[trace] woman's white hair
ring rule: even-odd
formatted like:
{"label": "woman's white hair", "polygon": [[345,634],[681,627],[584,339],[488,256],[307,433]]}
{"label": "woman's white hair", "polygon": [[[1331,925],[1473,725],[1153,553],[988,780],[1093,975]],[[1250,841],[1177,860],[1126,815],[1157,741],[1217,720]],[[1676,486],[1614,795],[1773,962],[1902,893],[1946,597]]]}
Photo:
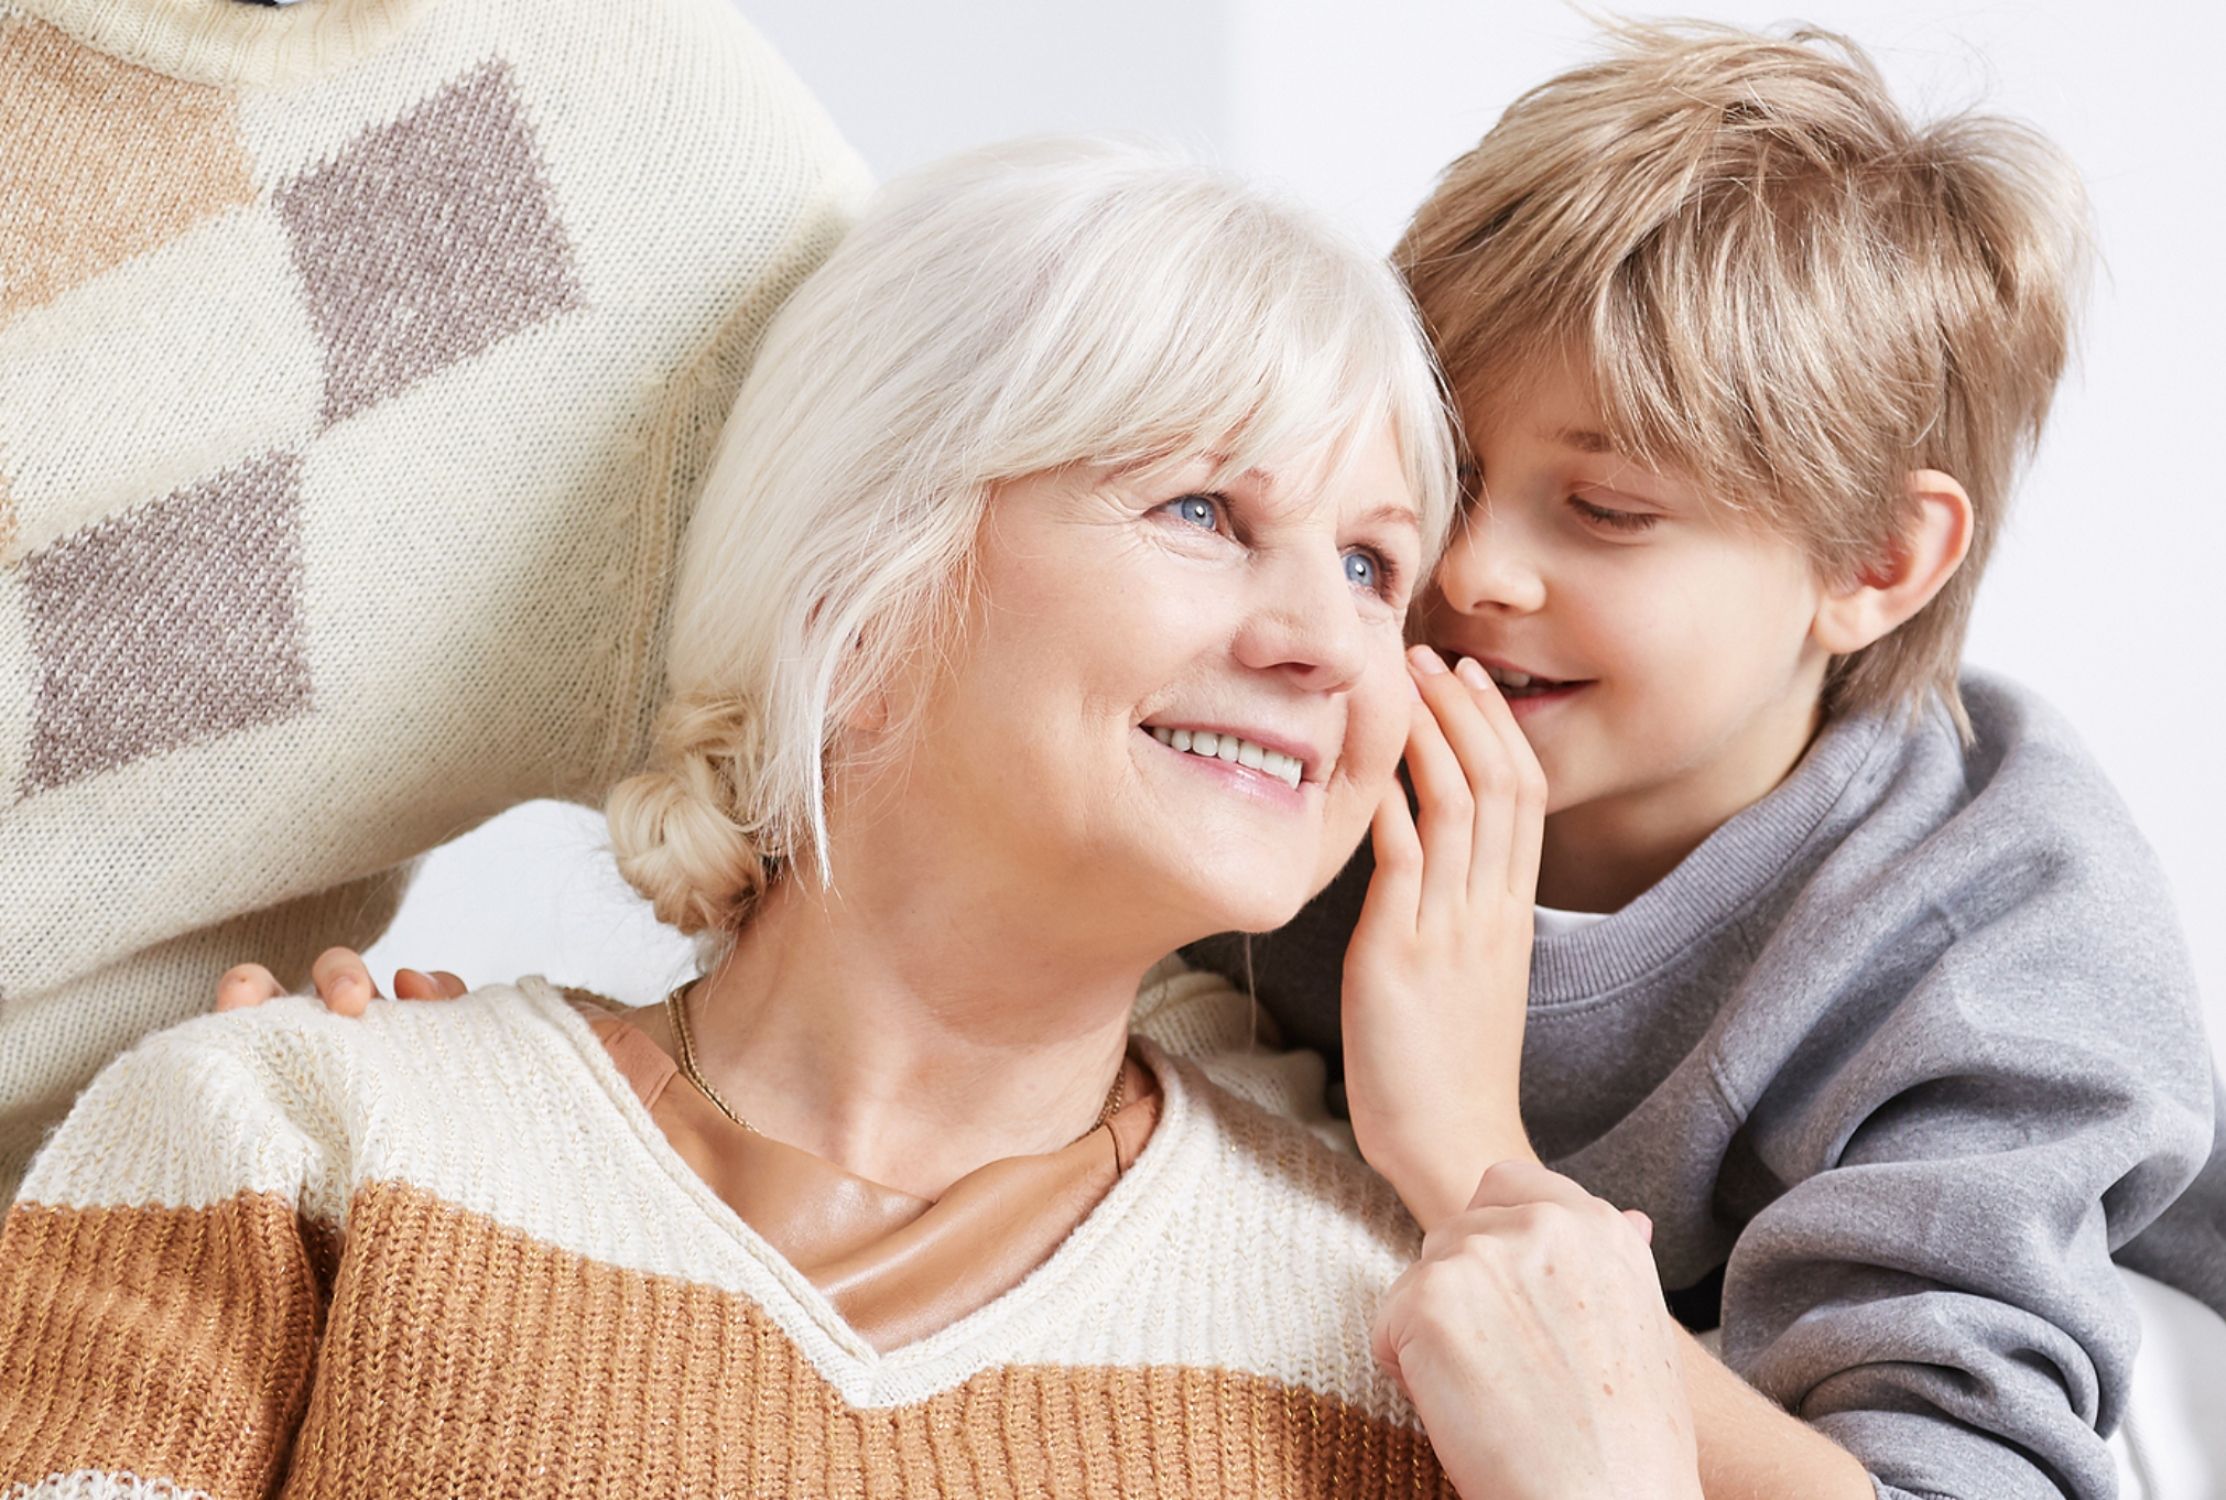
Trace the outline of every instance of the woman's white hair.
{"label": "woman's white hair", "polygon": [[702,936],[713,957],[784,867],[827,867],[825,791],[843,756],[840,735],[915,652],[944,650],[963,615],[978,529],[998,483],[1074,464],[1173,463],[1209,454],[1223,473],[1334,464],[1388,420],[1423,520],[1428,567],[1455,513],[1455,464],[1444,399],[1408,298],[1387,263],[1300,206],[1158,149],[1104,140],[1063,138],[1001,146],[945,161],[893,182],[772,322],[713,458],[686,542],[674,599],[664,710],[653,769],[614,788],[606,809],[618,867],[665,921]]}

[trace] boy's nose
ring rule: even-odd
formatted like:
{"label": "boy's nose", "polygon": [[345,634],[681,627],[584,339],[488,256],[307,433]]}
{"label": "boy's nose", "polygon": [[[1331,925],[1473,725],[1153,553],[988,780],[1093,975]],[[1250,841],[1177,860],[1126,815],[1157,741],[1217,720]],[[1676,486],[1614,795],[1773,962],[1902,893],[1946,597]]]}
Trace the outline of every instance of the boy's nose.
{"label": "boy's nose", "polygon": [[1480,502],[1469,509],[1441,560],[1437,576],[1438,591],[1445,602],[1464,615],[1495,610],[1530,614],[1545,602],[1544,579],[1523,548],[1515,528],[1493,518],[1490,505]]}

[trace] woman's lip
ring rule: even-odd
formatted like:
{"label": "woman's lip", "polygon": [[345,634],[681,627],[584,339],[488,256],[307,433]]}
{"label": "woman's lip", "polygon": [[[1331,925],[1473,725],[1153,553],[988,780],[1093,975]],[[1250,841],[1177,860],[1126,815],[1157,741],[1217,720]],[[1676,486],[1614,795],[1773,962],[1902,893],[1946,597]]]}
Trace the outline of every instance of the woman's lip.
{"label": "woman's lip", "polygon": [[1138,731],[1153,748],[1176,760],[1189,763],[1198,773],[1218,777],[1224,789],[1257,798],[1275,807],[1294,810],[1304,806],[1306,782],[1295,788],[1267,772],[1232,762],[1178,750],[1161,742],[1141,725]]}
{"label": "woman's lip", "polygon": [[[1248,740],[1266,749],[1277,751],[1299,762],[1302,784],[1319,779],[1324,757],[1311,745],[1283,738],[1256,727],[1241,727],[1201,721],[1167,724],[1163,727],[1186,729],[1194,733],[1202,732]],[[1150,735],[1157,726],[1151,721],[1145,721],[1137,727]]]}

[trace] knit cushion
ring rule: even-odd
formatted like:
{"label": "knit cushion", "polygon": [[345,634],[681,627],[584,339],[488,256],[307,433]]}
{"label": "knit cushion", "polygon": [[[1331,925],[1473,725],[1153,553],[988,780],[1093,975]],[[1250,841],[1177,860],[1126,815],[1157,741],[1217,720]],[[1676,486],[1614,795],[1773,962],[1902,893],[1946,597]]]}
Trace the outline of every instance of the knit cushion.
{"label": "knit cushion", "polygon": [[[277,951],[291,980],[324,943],[373,938],[392,910],[398,864],[516,802],[544,795],[592,800],[638,761],[655,704],[666,578],[695,482],[766,317],[833,244],[866,187],[865,174],[809,95],[723,0],[326,0],[281,10],[202,0],[0,0],[0,599],[0,1203],[38,1135],[102,1061],[146,1030],[204,1007],[225,964]],[[303,923],[259,918],[211,942],[207,929],[284,902]]]}

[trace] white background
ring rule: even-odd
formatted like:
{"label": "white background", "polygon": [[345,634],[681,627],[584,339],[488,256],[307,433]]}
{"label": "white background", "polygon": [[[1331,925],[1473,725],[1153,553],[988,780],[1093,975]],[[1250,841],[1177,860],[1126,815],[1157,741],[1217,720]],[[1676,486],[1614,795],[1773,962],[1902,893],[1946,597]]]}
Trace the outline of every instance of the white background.
{"label": "white background", "polygon": [[[2084,347],[1982,592],[1968,657],[2034,683],[2074,718],[2163,857],[2195,955],[2216,1045],[2226,1053],[2226,807],[2217,772],[2226,656],[2226,523],[2212,441],[2226,420],[2226,295],[2218,278],[2226,218],[2226,138],[2215,109],[2216,70],[2226,53],[2226,8],[2169,2],[1925,5],[1882,0],[1816,0],[1799,18],[1849,32],[1873,51],[1906,102],[1927,113],[1977,103],[2030,118],[2066,147],[2087,176],[2106,265],[2091,302]],[[1126,0],[1120,5],[1045,5],[1036,0],[756,0],[743,10],[779,46],[881,176],[980,141],[1045,130],[1119,129],[1170,138],[1237,169],[1281,179],[1387,248],[1442,164],[1474,141],[1517,93],[1585,56],[1589,24],[1560,0]],[[644,1002],[690,971],[687,945],[654,924],[611,872],[593,814],[536,803],[430,856],[396,926],[371,955],[382,978],[398,963],[452,967],[477,982],[537,971]],[[2164,1497],[2225,1493],[2226,1435],[2217,1393],[2226,1378],[2226,1338],[2188,1302],[2146,1291],[2151,1344],[2138,1378]],[[1765,26],[1786,18],[1776,6],[1692,0],[1709,18]]]}

